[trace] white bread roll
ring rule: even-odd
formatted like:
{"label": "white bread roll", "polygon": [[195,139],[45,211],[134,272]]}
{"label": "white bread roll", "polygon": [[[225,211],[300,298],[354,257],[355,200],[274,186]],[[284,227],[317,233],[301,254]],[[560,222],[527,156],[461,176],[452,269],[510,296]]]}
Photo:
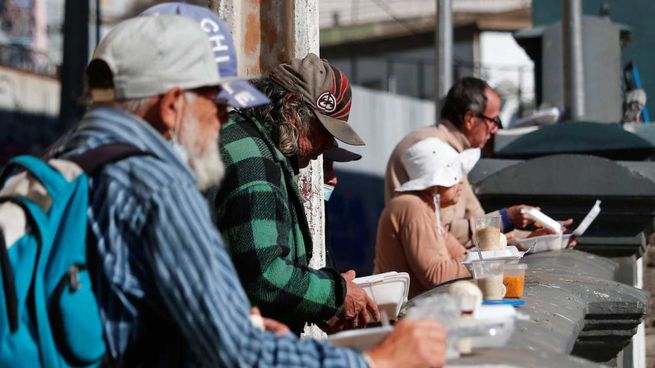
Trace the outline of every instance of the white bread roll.
{"label": "white bread roll", "polygon": [[461,280],[454,283],[448,287],[448,293],[455,296],[459,298],[462,311],[467,312],[471,312],[475,309],[482,304],[483,297],[482,293],[480,289],[477,285],[470,281]]}

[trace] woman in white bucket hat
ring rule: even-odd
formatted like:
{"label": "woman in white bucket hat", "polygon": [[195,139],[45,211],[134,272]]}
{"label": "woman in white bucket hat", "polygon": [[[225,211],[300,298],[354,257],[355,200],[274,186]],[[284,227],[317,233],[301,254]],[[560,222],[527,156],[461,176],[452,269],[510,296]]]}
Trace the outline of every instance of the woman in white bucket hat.
{"label": "woman in white bucket hat", "polygon": [[438,207],[446,207],[457,203],[461,194],[461,183],[480,157],[480,149],[468,149],[459,153],[438,138],[428,138],[413,145],[405,153],[402,158],[410,179],[396,190],[399,194],[392,199],[383,210],[379,220],[376,245],[375,274],[390,271],[407,272],[410,276],[410,286],[409,297],[415,296],[437,284],[453,279],[470,276],[466,268],[461,264],[466,250],[448,231],[444,230],[440,223]]}

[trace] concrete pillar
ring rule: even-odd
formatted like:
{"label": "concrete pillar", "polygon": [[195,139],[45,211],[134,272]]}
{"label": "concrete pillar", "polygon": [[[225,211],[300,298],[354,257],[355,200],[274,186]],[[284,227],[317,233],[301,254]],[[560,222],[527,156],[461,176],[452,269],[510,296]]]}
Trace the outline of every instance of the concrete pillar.
{"label": "concrete pillar", "polygon": [[[259,76],[278,64],[296,57],[303,57],[309,53],[319,54],[319,33],[318,0],[252,0],[248,1],[234,0],[212,0],[209,5],[217,11],[220,17],[225,20],[232,30],[238,54],[240,73],[250,76]],[[325,267],[324,215],[322,158],[321,156],[300,173],[298,181],[308,220],[314,246],[310,266],[314,268]],[[321,337],[325,335],[317,328],[307,332],[313,337]]]}

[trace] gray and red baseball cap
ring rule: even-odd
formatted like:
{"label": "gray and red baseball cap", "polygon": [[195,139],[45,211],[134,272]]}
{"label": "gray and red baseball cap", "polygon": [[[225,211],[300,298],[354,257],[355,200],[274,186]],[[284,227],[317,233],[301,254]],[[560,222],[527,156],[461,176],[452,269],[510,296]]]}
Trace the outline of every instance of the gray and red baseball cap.
{"label": "gray and red baseball cap", "polygon": [[239,77],[237,66],[237,55],[231,33],[226,24],[207,8],[180,2],[171,2],[152,6],[140,14],[144,16],[169,15],[176,15],[192,19],[197,22],[202,30],[206,32],[213,53],[220,81],[221,90],[217,101],[226,103],[231,106],[239,108],[247,108],[269,103],[271,101],[247,81],[248,78]]}
{"label": "gray and red baseball cap", "polygon": [[348,79],[339,69],[314,54],[310,53],[306,57],[294,59],[288,63],[280,64],[269,72],[269,77],[287,90],[300,94],[308,105],[312,108],[317,118],[323,125],[336,139],[351,145],[365,145],[364,141],[347,122],[349,116],[352,100],[352,94]]}

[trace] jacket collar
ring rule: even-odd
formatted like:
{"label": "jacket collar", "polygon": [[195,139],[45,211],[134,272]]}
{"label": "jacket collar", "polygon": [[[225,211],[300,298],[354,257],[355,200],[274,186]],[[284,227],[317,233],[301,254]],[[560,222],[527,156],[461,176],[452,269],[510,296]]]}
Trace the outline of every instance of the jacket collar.
{"label": "jacket collar", "polygon": [[274,160],[279,163],[282,169],[286,173],[284,177],[287,182],[288,197],[292,204],[296,209],[298,216],[299,226],[304,236],[303,238],[307,260],[311,259],[313,250],[313,242],[301,194],[295,177],[298,173],[297,156],[289,157],[284,156],[272,139],[273,130],[271,124],[267,121],[262,122],[253,117],[248,117],[242,114],[239,115],[245,119],[251,122],[256,128],[274,156]]}
{"label": "jacket collar", "polygon": [[298,162],[297,155],[288,157],[283,154],[275,143],[273,139],[274,130],[270,122],[264,120],[262,121],[251,116],[247,116],[239,112],[239,114],[243,119],[251,121],[258,131],[272,153],[274,161],[279,162],[286,170],[290,171],[295,175],[299,174]]}
{"label": "jacket collar", "polygon": [[437,128],[442,132],[446,142],[454,148],[459,152],[460,152],[466,149],[471,148],[471,144],[467,137],[463,134],[461,130],[457,128],[454,124],[447,120],[443,118],[440,122]]}
{"label": "jacket collar", "polygon": [[117,108],[101,106],[93,108],[86,113],[73,133],[71,139],[67,145],[66,151],[72,153],[81,149],[85,150],[109,143],[124,143],[132,145],[171,165],[184,176],[195,182],[195,176],[188,165],[179,154],[174,151],[172,143],[168,141],[146,121],[137,116]]}

